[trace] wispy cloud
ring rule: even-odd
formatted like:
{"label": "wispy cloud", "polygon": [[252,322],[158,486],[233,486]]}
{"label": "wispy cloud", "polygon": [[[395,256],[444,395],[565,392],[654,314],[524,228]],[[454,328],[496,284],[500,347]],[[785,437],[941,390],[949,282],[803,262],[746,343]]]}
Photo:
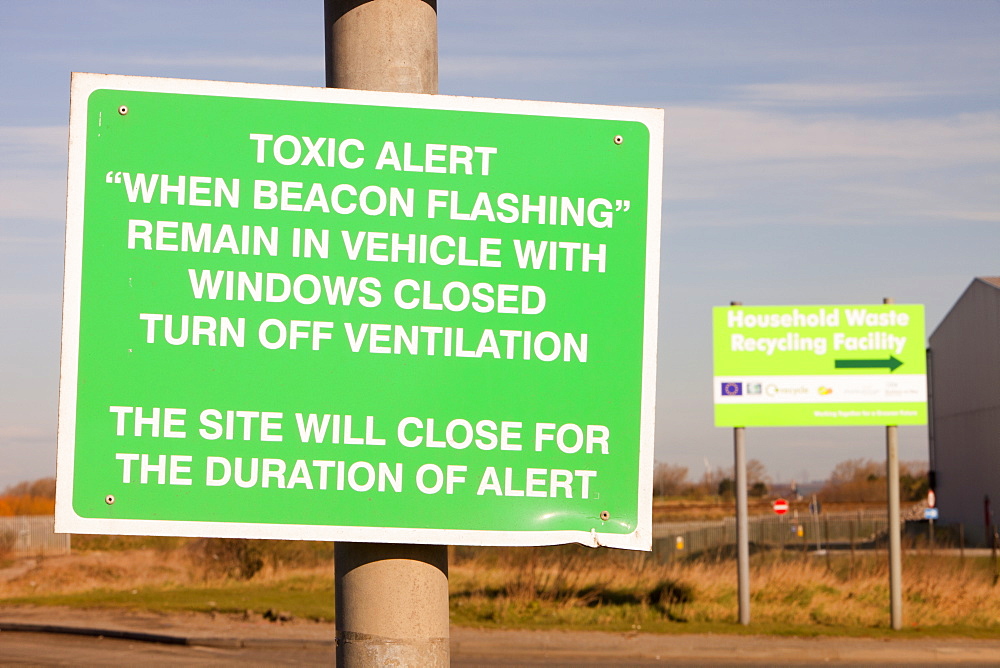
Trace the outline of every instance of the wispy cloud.
{"label": "wispy cloud", "polygon": [[996,163],[1000,154],[1000,112],[963,114],[941,119],[915,119],[887,120],[843,114],[801,115],[705,107],[667,107],[667,153],[691,163],[755,163],[767,161],[831,161],[827,169],[843,169],[843,161],[868,162],[878,160],[892,160],[901,168],[920,169],[962,164]]}
{"label": "wispy cloud", "polygon": [[929,218],[975,222],[983,222],[1000,223],[1000,209],[975,211],[958,209],[948,210],[928,210],[917,211],[915,215]]}
{"label": "wispy cloud", "polygon": [[182,67],[187,68],[199,68],[207,70],[222,69],[263,70],[274,72],[315,72],[324,70],[323,59],[314,55],[290,55],[284,56],[248,55],[189,54],[182,55],[154,55],[114,56],[115,61],[125,66],[150,66],[166,68]]}
{"label": "wispy cloud", "polygon": [[58,246],[62,244],[62,240],[52,237],[10,236],[0,235],[0,252],[13,245],[36,246],[45,247]]}
{"label": "wispy cloud", "polygon": [[0,220],[63,220],[65,211],[67,138],[67,128],[63,126],[30,127],[0,126],[0,155],[5,156],[0,168]]}
{"label": "wispy cloud", "polygon": [[59,307],[61,298],[61,293],[57,291],[19,292],[0,291],[0,306],[6,313],[8,317],[14,317],[16,311],[17,317],[23,317],[27,315],[48,314]]}
{"label": "wispy cloud", "polygon": [[65,165],[68,139],[68,127],[64,126],[0,126],[0,152],[4,157],[1,169],[22,169],[26,167],[50,166],[60,164]]}
{"label": "wispy cloud", "polygon": [[54,430],[36,425],[14,424],[8,424],[6,425],[0,425],[0,442],[7,441],[22,441],[39,442],[51,440],[54,436]]}
{"label": "wispy cloud", "polygon": [[963,114],[941,119],[906,119],[897,121],[841,114],[807,115],[700,107],[667,107],[664,194],[675,225],[717,225],[770,223],[847,224],[869,223],[900,224],[908,221],[937,222],[957,220],[1000,222],[1000,192],[993,184],[1000,182],[1000,118],[998,113]]}
{"label": "wispy cloud", "polygon": [[[593,76],[593,69],[581,68],[581,58],[564,54],[558,55],[526,54],[520,55],[486,56],[441,56],[439,64],[439,73],[442,81],[470,79],[486,79],[497,81],[543,82],[557,80],[564,82],[567,77],[576,80]],[[605,67],[612,68],[610,63],[604,62]]]}
{"label": "wispy cloud", "polygon": [[956,84],[943,83],[935,84],[924,82],[873,82],[869,83],[765,83],[738,85],[731,88],[734,99],[752,105],[783,106],[792,105],[834,107],[909,100],[924,97],[934,97],[959,92]]}
{"label": "wispy cloud", "polygon": [[66,203],[66,186],[65,171],[39,172],[34,175],[21,175],[13,176],[0,169],[0,220],[62,221],[65,217]]}

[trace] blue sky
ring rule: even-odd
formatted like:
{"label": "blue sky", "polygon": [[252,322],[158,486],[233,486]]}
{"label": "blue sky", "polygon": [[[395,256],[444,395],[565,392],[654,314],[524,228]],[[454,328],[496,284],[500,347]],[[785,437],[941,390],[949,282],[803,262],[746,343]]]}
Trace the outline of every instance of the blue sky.
{"label": "blue sky", "polygon": [[[441,93],[448,94],[656,107],[666,109],[657,459],[689,467],[692,477],[700,477],[705,465],[732,466],[731,432],[712,427],[710,308],[738,299],[746,304],[880,303],[883,297],[926,305],[929,334],[975,275],[1000,275],[1000,2],[993,0],[841,2],[630,1],[608,2],[442,0],[439,15]],[[0,485],[54,474],[69,75],[76,71],[323,86],[322,1],[195,2],[3,0],[0,27],[0,393]],[[779,479],[821,477],[844,458],[884,458],[882,428],[749,429],[747,451]],[[901,429],[902,459],[926,459],[926,428]]]}

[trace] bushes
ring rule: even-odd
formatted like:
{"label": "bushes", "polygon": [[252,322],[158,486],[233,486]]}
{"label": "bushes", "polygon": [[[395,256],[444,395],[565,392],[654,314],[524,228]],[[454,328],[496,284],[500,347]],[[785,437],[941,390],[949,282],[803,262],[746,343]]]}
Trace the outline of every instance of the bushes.
{"label": "bushes", "polygon": [[241,580],[249,580],[266,568],[277,571],[284,567],[313,567],[329,562],[332,571],[333,543],[307,541],[265,540],[214,538],[197,539],[188,546],[193,557],[203,565],[207,576],[224,577]]}
{"label": "bushes", "polygon": [[[860,458],[840,462],[833,470],[829,479],[818,495],[824,500],[835,502],[876,503],[885,503],[887,498],[886,469],[885,462]],[[926,462],[900,462],[900,496],[902,501],[919,501],[926,498],[929,487]]]}
{"label": "bushes", "polygon": [[54,515],[54,500],[46,498],[31,496],[4,496],[0,498],[0,516],[20,516],[43,515]]}
{"label": "bushes", "polygon": [[55,478],[43,478],[30,482],[22,482],[6,488],[0,498],[0,516],[50,515],[54,514]]}

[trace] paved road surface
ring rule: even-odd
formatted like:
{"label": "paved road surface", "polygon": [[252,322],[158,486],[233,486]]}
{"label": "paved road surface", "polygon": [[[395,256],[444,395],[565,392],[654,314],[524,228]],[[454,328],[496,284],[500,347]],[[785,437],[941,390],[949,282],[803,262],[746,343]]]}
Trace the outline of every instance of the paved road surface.
{"label": "paved road surface", "polygon": [[[480,666],[569,668],[573,666],[755,666],[876,665],[880,668],[895,666],[1000,666],[1000,642],[980,641],[971,644],[986,643],[977,650],[967,641],[939,641],[893,642],[849,639],[781,639],[753,637],[672,636],[654,637],[655,643],[638,643],[627,652],[613,642],[605,649],[583,646],[573,647],[549,638],[538,638],[538,646],[526,647],[521,643],[509,644],[511,632],[475,632],[474,642],[462,643],[463,632],[458,632],[459,642],[453,648],[452,665],[458,668]],[[268,665],[297,666],[333,665],[334,648],[327,646],[233,648],[173,645],[60,634],[0,632],[0,664],[7,666],[246,666]],[[592,637],[599,645],[602,636],[621,638],[614,634],[579,634]]]}
{"label": "paved road surface", "polygon": [[[879,640],[848,638],[799,638],[723,635],[667,635],[544,631],[481,630],[452,628],[452,665],[458,668],[478,666],[534,666],[550,668],[577,666],[745,666],[866,665],[886,668],[893,666],[1000,666],[1000,640],[930,639]],[[68,634],[0,630],[0,666],[176,666],[333,665],[333,625],[302,622],[283,624],[208,615],[163,615],[107,610],[81,610],[65,608],[0,608],[0,629],[27,624],[122,634],[152,634],[181,644]]]}

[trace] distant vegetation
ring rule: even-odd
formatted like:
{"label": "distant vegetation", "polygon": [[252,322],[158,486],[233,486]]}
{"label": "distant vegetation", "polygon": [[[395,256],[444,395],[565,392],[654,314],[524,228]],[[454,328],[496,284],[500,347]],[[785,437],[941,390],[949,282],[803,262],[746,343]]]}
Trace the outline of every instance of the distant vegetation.
{"label": "distant vegetation", "polygon": [[43,515],[52,515],[54,512],[55,478],[44,478],[31,482],[22,482],[6,488],[0,496],[0,516]]}
{"label": "distant vegetation", "polygon": [[[824,500],[835,502],[851,502],[862,503],[885,502],[887,498],[885,463],[867,459],[854,459],[839,463],[834,469],[829,479],[817,495]],[[918,501],[926,498],[929,487],[926,462],[900,462],[900,495],[902,501]]]}
{"label": "distant vegetation", "polygon": [[[688,468],[661,462],[655,465],[653,481],[653,495],[659,497],[684,497],[698,499],[714,496],[732,498],[735,492],[734,474],[732,469],[717,468],[706,471],[699,481],[688,481]],[[748,493],[750,497],[764,497],[770,492],[771,480],[760,460],[752,459],[747,461]]]}
{"label": "distant vegetation", "polygon": [[[886,502],[887,494],[885,463],[867,459],[853,459],[839,463],[816,497],[825,502],[866,504]],[[703,500],[712,497],[730,501],[735,493],[733,468],[718,468],[707,470],[698,481],[688,479],[689,468],[660,462],[655,465],[653,479],[653,493],[655,497],[667,497]],[[928,489],[927,465],[924,461],[900,462],[900,494],[902,502],[919,501],[926,497]],[[764,498],[772,495],[774,486],[764,466],[758,459],[747,460],[748,496],[752,498]]]}
{"label": "distant vegetation", "polygon": [[[887,496],[884,462],[867,459],[852,459],[838,463],[817,495],[822,502],[867,504],[885,503]],[[708,470],[697,480],[689,480],[689,468],[658,461],[655,465],[653,479],[653,493],[654,497],[681,498],[695,500],[731,500],[735,493],[733,468],[717,468]],[[54,513],[55,478],[43,478],[29,482],[21,482],[5,489],[0,496],[0,516],[29,515],[50,515]],[[902,502],[919,501],[927,497],[928,486],[926,462],[900,462],[900,485]],[[765,466],[757,459],[747,461],[748,495],[751,499],[763,499],[773,496],[774,486]]]}

